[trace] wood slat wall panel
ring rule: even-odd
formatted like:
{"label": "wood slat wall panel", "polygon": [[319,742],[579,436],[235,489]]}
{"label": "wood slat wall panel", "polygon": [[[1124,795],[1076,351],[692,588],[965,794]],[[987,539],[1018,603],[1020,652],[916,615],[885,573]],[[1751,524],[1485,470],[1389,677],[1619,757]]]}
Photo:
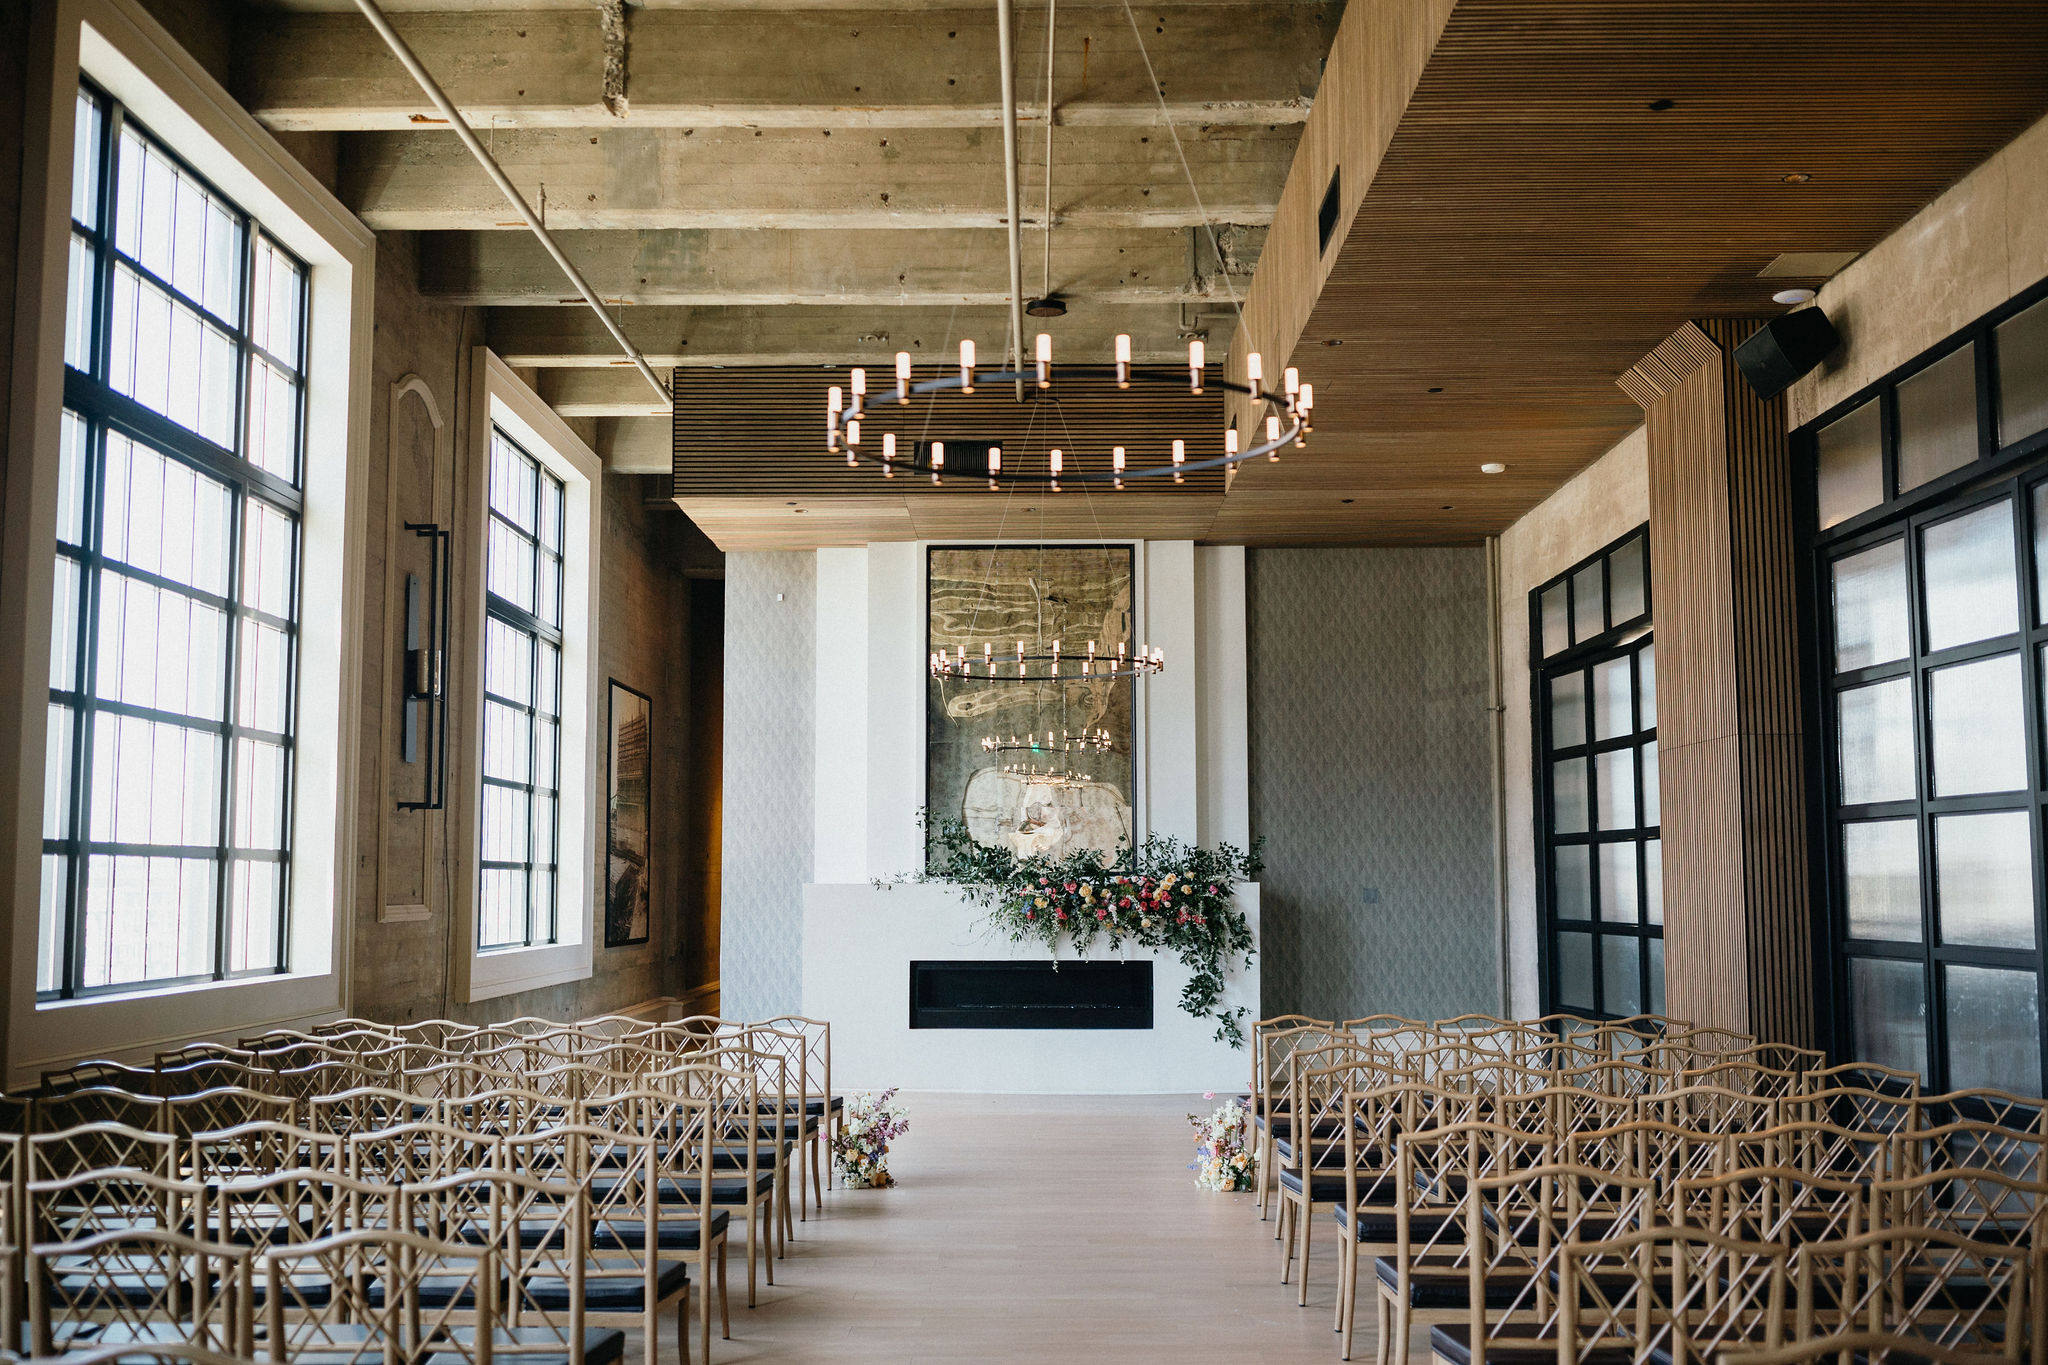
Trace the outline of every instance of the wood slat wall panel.
{"label": "wood slat wall panel", "polygon": [[1789,462],[1781,401],[1760,402],[1735,367],[1731,352],[1757,325],[1751,321],[1710,320],[1681,330],[1623,376],[1623,389],[1645,395],[1650,454],[1652,563],[1657,596],[1661,797],[1664,820],[1668,1002],[1674,1013],[1805,1045],[1815,1037],[1809,928],[1813,912],[1805,833],[1805,771],[1799,689]]}

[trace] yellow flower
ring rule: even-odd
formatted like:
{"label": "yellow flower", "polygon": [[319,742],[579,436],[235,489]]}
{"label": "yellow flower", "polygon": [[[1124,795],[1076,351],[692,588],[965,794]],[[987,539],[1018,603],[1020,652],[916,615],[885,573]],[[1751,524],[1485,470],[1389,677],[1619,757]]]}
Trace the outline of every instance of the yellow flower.
{"label": "yellow flower", "polygon": [[1041,896],[1036,898],[1034,903],[1037,908],[1045,908],[1048,902],[1046,898]]}

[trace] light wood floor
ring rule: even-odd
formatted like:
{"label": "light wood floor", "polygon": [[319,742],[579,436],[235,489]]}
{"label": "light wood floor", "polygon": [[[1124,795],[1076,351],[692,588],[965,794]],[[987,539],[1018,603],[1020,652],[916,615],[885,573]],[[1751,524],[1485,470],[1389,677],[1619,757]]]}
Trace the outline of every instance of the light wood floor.
{"label": "light wood floor", "polygon": [[[1258,1224],[1251,1197],[1198,1191],[1185,1164],[1193,1155],[1187,1112],[1207,1108],[1198,1097],[1034,1097],[919,1094],[905,1097],[912,1127],[891,1158],[902,1185],[885,1191],[828,1191],[824,1214],[813,1213],[757,1309],[743,1307],[743,1247],[733,1248],[733,1340],[713,1342],[712,1362],[854,1361],[1186,1361],[1197,1359],[1334,1362],[1335,1224],[1319,1224],[1307,1309],[1279,1281],[1279,1255],[1270,1224]],[[1359,1358],[1371,1359],[1370,1299],[1360,1303]]]}

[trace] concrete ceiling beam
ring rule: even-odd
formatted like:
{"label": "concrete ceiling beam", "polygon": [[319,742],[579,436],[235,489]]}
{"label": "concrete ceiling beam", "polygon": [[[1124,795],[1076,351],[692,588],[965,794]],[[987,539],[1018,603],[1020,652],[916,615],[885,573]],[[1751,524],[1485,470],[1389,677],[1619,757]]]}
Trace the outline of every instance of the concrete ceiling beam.
{"label": "concrete ceiling beam", "polygon": [[673,424],[668,416],[642,416],[601,418],[597,421],[595,448],[608,471],[625,474],[648,474],[673,475]]}
{"label": "concrete ceiling beam", "polygon": [[[692,133],[643,129],[501,131],[490,139],[492,153],[553,229],[780,229],[996,228],[1005,222],[999,141],[994,129],[935,128],[825,136],[816,131],[715,129]],[[1213,126],[1180,132],[1199,199],[1172,141],[1156,130],[1121,128],[1064,129],[1055,138],[1053,194],[1054,227],[1173,228],[1215,223],[1268,223],[1292,161],[1299,128]],[[341,149],[340,197],[370,226],[379,231],[522,229],[493,184],[453,137],[434,132],[352,134]],[[1028,226],[1043,217],[1042,144],[1024,161]]]}
{"label": "concrete ceiling beam", "polygon": [[539,396],[562,417],[624,418],[653,417],[668,421],[669,409],[657,406],[637,373],[628,367],[599,368],[549,368],[535,371]]}
{"label": "concrete ceiling beam", "polygon": [[[877,230],[872,231],[647,229],[634,231],[568,231],[555,234],[566,252],[606,300],[625,304],[675,306],[836,304],[867,307],[997,305],[1007,299],[1003,233],[993,229]],[[1129,230],[1077,228],[1054,233],[1050,289],[1072,304],[1202,302],[1245,291],[1265,237],[1265,228],[1225,224],[1213,244],[1204,228]],[[560,272],[535,240],[519,233],[425,233],[419,243],[420,289],[438,300],[472,306],[568,305],[581,302],[563,286]],[[1027,280],[1034,288],[1040,283],[1041,239],[1027,239]]]}
{"label": "concrete ceiling beam", "polygon": [[[1005,309],[992,306],[949,308],[908,307],[879,311],[869,308],[796,306],[771,308],[627,308],[617,316],[628,335],[654,366],[700,366],[889,364],[897,351],[909,351],[921,365],[955,361],[960,339],[975,338],[983,366],[996,364],[1009,330]],[[1027,319],[1027,328],[1053,336],[1056,360],[1108,364],[1117,333],[1132,335],[1135,360],[1150,364],[1185,363],[1187,332],[1205,332],[1213,356],[1219,355],[1233,323],[1226,304],[1220,307],[1109,305],[1078,310],[1063,318]],[[556,307],[494,308],[488,318],[488,343],[508,364],[520,368],[624,368],[616,347],[589,311]]]}
{"label": "concrete ceiling beam", "polygon": [[[652,127],[994,127],[999,122],[993,8],[770,8],[741,4],[670,9],[633,7],[627,23],[627,123]],[[1139,11],[1144,44],[1163,92],[1154,92],[1123,6],[1060,6],[1056,63],[1058,118],[1064,124],[1150,125],[1159,118],[1161,98],[1174,122],[1298,123],[1306,118],[1341,5],[1239,3],[1173,4]],[[478,127],[616,127],[603,99],[605,49],[596,5],[535,11],[473,9],[396,15],[392,21],[467,118]],[[267,12],[247,16],[236,54],[239,98],[269,127],[289,131],[401,129],[433,123],[436,113],[358,14]],[[1043,53],[1043,18],[1027,11],[1019,25],[1020,51]],[[1040,59],[1028,60],[1025,90],[1044,88]]]}

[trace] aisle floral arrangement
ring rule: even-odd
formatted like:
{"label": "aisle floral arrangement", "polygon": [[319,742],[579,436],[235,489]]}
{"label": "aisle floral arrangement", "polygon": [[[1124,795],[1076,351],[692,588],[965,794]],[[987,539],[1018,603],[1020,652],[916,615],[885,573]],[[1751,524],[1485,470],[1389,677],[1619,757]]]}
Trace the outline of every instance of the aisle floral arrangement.
{"label": "aisle floral arrangement", "polygon": [[877,1096],[870,1094],[853,1095],[845,1103],[839,1130],[832,1137],[831,1148],[837,1179],[847,1188],[886,1188],[896,1183],[887,1167],[889,1143],[909,1130],[904,1110],[892,1102],[898,1091],[894,1086]]}
{"label": "aisle floral arrangement", "polygon": [[[1251,1149],[1250,1112],[1239,1101],[1231,1100],[1220,1106],[1208,1117],[1190,1113],[1188,1118],[1195,1131],[1196,1160],[1189,1164],[1189,1169],[1195,1170],[1197,1187],[1218,1192],[1250,1191],[1255,1185],[1256,1156]],[[1212,1092],[1204,1095],[1205,1100],[1215,1098]]]}
{"label": "aisle floral arrangement", "polygon": [[1100,941],[1113,954],[1129,943],[1173,952],[1192,974],[1179,1003],[1193,1017],[1218,1020],[1216,1039],[1242,1048],[1245,1009],[1220,1010],[1229,959],[1241,954],[1246,968],[1252,964],[1253,937],[1247,920],[1233,899],[1237,885],[1257,878],[1263,866],[1258,840],[1247,853],[1225,844],[1209,849],[1154,835],[1134,850],[1127,843],[1113,859],[1085,849],[1059,859],[1043,856],[1019,857],[1010,849],[979,844],[960,821],[946,821],[931,829],[931,854],[927,869],[910,880],[948,883],[988,910],[987,923],[1013,940],[1040,939],[1057,955],[1063,938],[1080,957]]}

